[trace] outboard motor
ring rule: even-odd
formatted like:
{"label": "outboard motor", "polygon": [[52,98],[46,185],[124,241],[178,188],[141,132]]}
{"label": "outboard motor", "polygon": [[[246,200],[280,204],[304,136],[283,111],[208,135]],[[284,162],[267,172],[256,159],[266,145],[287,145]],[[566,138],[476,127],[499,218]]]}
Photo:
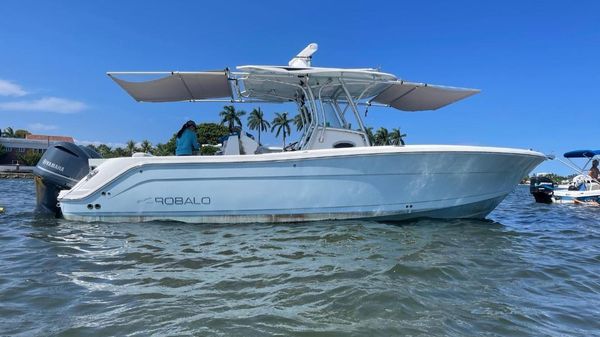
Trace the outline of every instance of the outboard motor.
{"label": "outboard motor", "polygon": [[530,192],[538,203],[545,203],[549,204],[552,203],[552,198],[555,186],[554,182],[550,178],[543,176],[537,176],[531,178],[530,183]]}
{"label": "outboard motor", "polygon": [[48,212],[53,213],[57,216],[60,216],[60,209],[57,205],[57,198],[60,191],[70,189],[80,180],[88,174],[90,170],[89,166],[88,159],[93,158],[100,158],[100,155],[94,151],[86,147],[80,146],[67,142],[61,142],[50,146],[38,162],[33,171],[35,176],[37,205],[36,211]]}

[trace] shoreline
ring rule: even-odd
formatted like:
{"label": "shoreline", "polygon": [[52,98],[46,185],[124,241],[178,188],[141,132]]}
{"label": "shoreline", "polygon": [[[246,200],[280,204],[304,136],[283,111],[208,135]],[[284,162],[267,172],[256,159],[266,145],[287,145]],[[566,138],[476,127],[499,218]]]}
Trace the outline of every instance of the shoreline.
{"label": "shoreline", "polygon": [[6,172],[8,171],[3,171],[1,172],[0,173],[0,179],[33,179],[34,177],[33,173],[31,172],[18,172],[12,171]]}

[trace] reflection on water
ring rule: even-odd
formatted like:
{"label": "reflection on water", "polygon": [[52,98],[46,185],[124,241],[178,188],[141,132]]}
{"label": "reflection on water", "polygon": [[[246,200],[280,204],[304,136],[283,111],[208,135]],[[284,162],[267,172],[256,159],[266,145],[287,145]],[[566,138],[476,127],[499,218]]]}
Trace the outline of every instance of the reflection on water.
{"label": "reflection on water", "polygon": [[561,335],[589,336],[600,330],[598,307],[600,303],[600,224],[597,218],[598,208],[563,205],[539,205],[533,203],[525,188],[519,188],[486,220],[421,220],[397,224],[355,221],[277,225],[263,224],[241,225],[195,225],[175,223],[115,224],[83,224],[33,215],[33,187],[30,181],[0,181],[1,189],[15,191],[0,197],[0,205],[6,205],[8,212],[0,217],[0,332],[9,335],[193,335],[315,335],[319,336],[356,335],[472,336]]}

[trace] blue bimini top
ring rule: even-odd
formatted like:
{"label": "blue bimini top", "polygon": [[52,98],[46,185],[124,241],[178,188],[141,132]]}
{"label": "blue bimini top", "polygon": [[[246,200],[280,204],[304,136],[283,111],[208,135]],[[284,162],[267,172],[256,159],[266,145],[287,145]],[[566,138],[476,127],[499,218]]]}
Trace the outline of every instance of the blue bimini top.
{"label": "blue bimini top", "polygon": [[564,154],[565,159],[566,158],[591,158],[597,155],[600,155],[600,150],[574,150],[576,151],[571,151]]}

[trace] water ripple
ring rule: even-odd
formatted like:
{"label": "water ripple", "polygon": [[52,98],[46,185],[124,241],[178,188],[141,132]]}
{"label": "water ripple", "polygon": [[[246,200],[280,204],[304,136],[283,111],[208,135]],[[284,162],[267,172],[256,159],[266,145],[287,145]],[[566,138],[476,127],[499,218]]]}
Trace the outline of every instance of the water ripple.
{"label": "water ripple", "polygon": [[395,335],[418,336],[593,336],[600,330],[600,223],[597,208],[568,205],[540,205],[533,203],[525,188],[517,188],[487,220],[417,220],[399,224],[353,221],[274,225],[196,225],[162,222],[135,224],[77,223],[34,215],[32,181],[0,180],[2,191],[0,202],[7,210],[0,219],[0,335],[29,336],[185,335],[220,336],[390,336]]}

